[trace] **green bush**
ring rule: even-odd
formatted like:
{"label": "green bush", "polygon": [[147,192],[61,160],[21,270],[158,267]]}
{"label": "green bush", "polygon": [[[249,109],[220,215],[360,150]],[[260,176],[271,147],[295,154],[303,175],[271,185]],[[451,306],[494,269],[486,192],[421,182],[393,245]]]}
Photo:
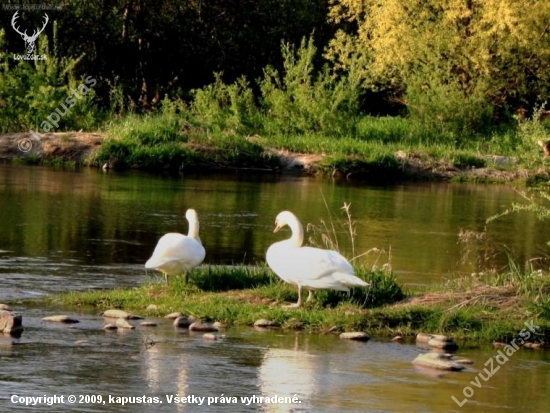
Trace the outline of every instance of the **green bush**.
{"label": "green bush", "polygon": [[260,82],[263,106],[267,114],[266,127],[269,133],[300,134],[311,132],[317,132],[325,135],[342,136],[354,135],[358,114],[360,88],[353,71],[349,72],[347,76],[337,77],[326,67],[316,73],[314,69],[314,61],[316,50],[311,37],[307,42],[303,39],[297,51],[288,43],[282,43],[282,54],[284,62],[284,73],[280,73],[269,65],[264,71],[264,77]]}
{"label": "green bush", "polygon": [[442,73],[445,69],[436,69],[432,72],[428,67],[422,69],[414,76],[409,79],[406,89],[405,97],[407,104],[409,119],[425,132],[428,138],[427,143],[441,143],[442,138],[456,147],[464,147],[481,133],[488,133],[492,127],[493,117],[493,107],[487,101],[486,97],[473,86],[467,91],[464,86],[455,79]]}
{"label": "green bush", "polygon": [[[78,94],[80,98],[76,98],[74,92],[80,90],[81,85],[85,85],[85,79],[79,79],[74,75],[79,59],[69,58],[59,58],[50,53],[46,36],[40,36],[36,54],[47,55],[47,59],[29,62],[21,60],[11,66],[9,57],[5,54],[0,54],[0,105],[2,109],[0,117],[0,132],[16,132],[32,130],[41,133],[65,130],[89,130],[97,126],[102,121],[103,116],[94,103],[95,93],[90,82],[87,93]],[[4,44],[4,32],[0,30],[0,50]]]}
{"label": "green bush", "polygon": [[215,82],[201,89],[192,91],[193,97],[193,101],[191,107],[192,114],[199,123],[208,130],[215,132],[224,131],[231,131],[244,134],[254,133],[254,130],[258,125],[260,113],[255,104],[254,95],[247,81],[244,77],[239,78],[236,82],[230,85],[224,84],[219,73],[215,75]]}

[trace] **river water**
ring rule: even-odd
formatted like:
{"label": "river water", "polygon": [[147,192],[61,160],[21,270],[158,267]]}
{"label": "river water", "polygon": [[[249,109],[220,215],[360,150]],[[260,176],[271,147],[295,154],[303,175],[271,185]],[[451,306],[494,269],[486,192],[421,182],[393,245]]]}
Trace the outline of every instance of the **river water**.
{"label": "river water", "polygon": [[[228,329],[226,339],[208,343],[201,335],[174,328],[162,319],[157,327],[121,332],[103,332],[104,319],[89,312],[68,313],[80,320],[79,324],[59,325],[40,321],[46,315],[66,313],[63,309],[37,307],[27,299],[68,290],[137,286],[147,279],[143,266],[161,235],[170,231],[187,232],[184,211],[191,206],[198,211],[201,222],[200,236],[207,251],[206,264],[255,264],[264,260],[267,247],[282,237],[272,233],[274,218],[280,210],[290,209],[303,221],[325,229],[347,257],[363,255],[355,261],[369,266],[390,264],[401,283],[426,285],[479,270],[481,262],[497,267],[507,264],[506,250],[521,261],[545,255],[544,246],[550,231],[531,215],[511,215],[488,224],[483,243],[459,243],[459,231],[484,232],[486,218],[500,212],[522,198],[510,186],[427,183],[372,187],[367,185],[306,178],[262,176],[160,176],[134,172],[108,173],[92,169],[68,170],[0,164],[0,302],[6,302],[23,316],[24,332],[21,338],[0,337],[0,406],[10,410],[26,408],[19,397],[64,395],[64,405],[36,404],[34,411],[227,411],[237,411],[298,412],[315,411],[432,412],[463,411],[492,412],[525,408],[536,412],[550,409],[548,351],[518,350],[500,365],[495,360],[498,350],[490,346],[472,347],[461,345],[458,355],[475,361],[462,373],[440,374],[418,370],[410,362],[425,349],[375,338],[365,344],[345,342],[333,336],[278,331],[262,332],[246,328]],[[295,397],[295,403],[250,403],[240,397],[271,396]],[[353,245],[350,239],[343,208],[344,203],[351,203],[350,213],[357,229]],[[121,397],[143,397],[162,403],[124,405]],[[486,381],[477,377],[486,362],[494,364],[494,375]],[[67,395],[82,396],[83,404],[68,404]],[[175,403],[173,396],[198,398]],[[307,233],[319,243],[320,234]],[[460,408],[451,396],[465,403]]]}

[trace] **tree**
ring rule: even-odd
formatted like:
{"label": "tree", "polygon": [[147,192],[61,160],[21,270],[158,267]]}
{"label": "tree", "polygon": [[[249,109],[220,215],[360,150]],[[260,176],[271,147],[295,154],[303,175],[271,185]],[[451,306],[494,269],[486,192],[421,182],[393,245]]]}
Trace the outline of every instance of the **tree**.
{"label": "tree", "polygon": [[[550,90],[550,2],[543,0],[520,2],[513,0],[362,0],[334,0],[329,14],[330,20],[340,26],[327,51],[327,57],[344,70],[352,57],[361,59],[365,87],[391,90],[408,105],[419,102],[416,94],[428,91],[441,103],[451,96],[455,99],[464,98],[465,102],[489,105],[500,114],[509,113],[522,105],[532,105],[545,98]],[[435,109],[439,104],[429,108]]]}

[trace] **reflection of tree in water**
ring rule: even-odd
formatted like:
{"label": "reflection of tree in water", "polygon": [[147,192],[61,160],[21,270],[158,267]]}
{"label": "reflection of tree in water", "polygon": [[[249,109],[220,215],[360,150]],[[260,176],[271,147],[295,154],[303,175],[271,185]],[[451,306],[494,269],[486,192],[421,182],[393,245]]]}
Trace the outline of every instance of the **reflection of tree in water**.
{"label": "reflection of tree in water", "polygon": [[261,395],[265,397],[272,397],[276,395],[279,397],[293,397],[295,394],[301,402],[300,404],[263,404],[267,412],[286,412],[309,411],[311,407],[310,401],[316,390],[315,374],[318,361],[317,356],[308,353],[307,348],[307,343],[301,345],[302,349],[300,349],[300,338],[305,339],[299,335],[295,335],[294,347],[290,348],[270,348],[265,351],[262,364],[259,371],[259,379],[261,391]]}

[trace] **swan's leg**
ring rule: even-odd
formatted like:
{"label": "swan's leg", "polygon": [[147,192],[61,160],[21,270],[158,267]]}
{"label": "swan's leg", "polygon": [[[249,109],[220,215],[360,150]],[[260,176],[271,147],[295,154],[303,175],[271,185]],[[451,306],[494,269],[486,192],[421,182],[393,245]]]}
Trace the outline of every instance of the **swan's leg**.
{"label": "swan's leg", "polygon": [[298,302],[296,304],[296,308],[300,307],[302,303],[302,287],[300,286],[298,286]]}
{"label": "swan's leg", "polygon": [[308,298],[307,298],[306,302],[310,302],[313,298],[313,292],[314,294],[313,290],[309,290]]}
{"label": "swan's leg", "polygon": [[301,286],[298,286],[298,301],[297,303],[284,306],[284,307],[289,308],[297,308],[301,306],[302,302],[301,290]]}

